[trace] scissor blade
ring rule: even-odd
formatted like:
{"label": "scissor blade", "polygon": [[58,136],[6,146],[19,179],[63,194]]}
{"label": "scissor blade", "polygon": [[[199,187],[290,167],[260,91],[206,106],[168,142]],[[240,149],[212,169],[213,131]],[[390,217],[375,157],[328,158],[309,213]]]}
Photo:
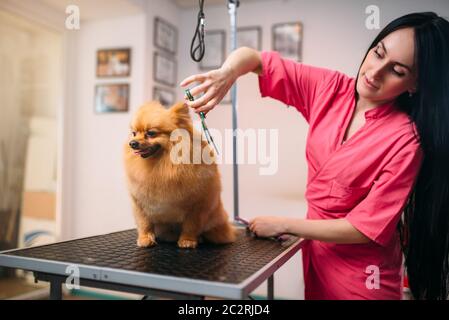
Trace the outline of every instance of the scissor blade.
{"label": "scissor blade", "polygon": [[204,118],[202,118],[202,124],[203,130],[207,140],[208,144],[213,146],[218,156],[219,154],[218,149],[205,123]]}
{"label": "scissor blade", "polygon": [[210,134],[210,139],[217,154],[218,156],[219,154],[218,150],[217,146],[216,146],[214,141],[211,135]]}

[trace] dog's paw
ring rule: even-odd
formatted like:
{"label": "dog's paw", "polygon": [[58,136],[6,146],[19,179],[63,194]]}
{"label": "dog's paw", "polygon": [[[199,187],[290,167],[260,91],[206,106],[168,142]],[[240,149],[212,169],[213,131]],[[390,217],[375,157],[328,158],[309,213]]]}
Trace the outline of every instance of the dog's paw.
{"label": "dog's paw", "polygon": [[139,235],[137,241],[137,246],[142,247],[150,247],[156,245],[157,243],[154,235],[147,233],[149,234]]}
{"label": "dog's paw", "polygon": [[178,247],[183,248],[196,248],[198,243],[196,240],[181,239],[179,240],[178,241]]}

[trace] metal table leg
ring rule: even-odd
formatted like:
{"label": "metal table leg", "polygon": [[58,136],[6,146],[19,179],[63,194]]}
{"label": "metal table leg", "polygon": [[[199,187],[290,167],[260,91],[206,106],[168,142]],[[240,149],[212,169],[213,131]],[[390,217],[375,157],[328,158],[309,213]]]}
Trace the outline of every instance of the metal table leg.
{"label": "metal table leg", "polygon": [[[143,300],[149,300],[153,297],[161,297],[171,299],[196,300],[204,300],[204,296],[167,291],[140,287],[129,285],[124,285],[116,283],[111,283],[102,281],[98,281],[86,279],[80,279],[80,285],[95,288],[140,294],[144,295]],[[57,275],[40,272],[34,272],[35,281],[45,281],[50,283],[50,300],[62,300],[62,286],[65,282],[66,277],[64,276]]]}
{"label": "metal table leg", "polygon": [[61,281],[56,278],[54,278],[50,280],[50,300],[62,300],[62,285]]}
{"label": "metal table leg", "polygon": [[35,284],[39,281],[44,281],[49,283],[50,285],[50,294],[49,299],[52,300],[62,300],[62,285],[65,281],[66,278],[64,276],[44,273],[38,272],[34,272]]}
{"label": "metal table leg", "polygon": [[274,274],[272,274],[268,279],[267,299],[270,300],[274,300]]}

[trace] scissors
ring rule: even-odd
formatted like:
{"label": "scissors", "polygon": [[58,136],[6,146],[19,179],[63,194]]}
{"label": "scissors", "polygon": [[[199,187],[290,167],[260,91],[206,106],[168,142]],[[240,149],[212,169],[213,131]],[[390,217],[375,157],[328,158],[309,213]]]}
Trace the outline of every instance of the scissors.
{"label": "scissors", "polygon": [[[206,119],[204,112],[201,112],[199,113],[202,125],[203,130],[207,140],[208,144],[213,146],[217,154],[218,156],[219,154],[218,149],[214,142],[213,138],[210,133],[205,121],[205,117]],[[194,98],[190,92],[190,90],[188,89],[184,91],[187,97],[190,101],[194,101]]]}
{"label": "scissors", "polygon": [[[286,241],[290,239],[289,235],[285,234],[282,234],[275,237],[269,237],[269,238],[277,241],[282,242]],[[249,225],[250,223],[246,220],[242,218],[238,217],[236,217],[235,220],[245,225],[248,230],[249,230]],[[253,234],[255,235],[254,232]]]}

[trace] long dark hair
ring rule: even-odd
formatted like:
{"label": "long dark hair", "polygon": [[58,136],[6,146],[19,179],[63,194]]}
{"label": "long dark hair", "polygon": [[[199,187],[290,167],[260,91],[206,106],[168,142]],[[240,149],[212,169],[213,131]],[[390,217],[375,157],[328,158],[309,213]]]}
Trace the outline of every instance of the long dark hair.
{"label": "long dark hair", "polygon": [[413,189],[404,209],[403,219],[399,226],[402,247],[405,257],[405,265],[412,294],[415,299],[447,299],[449,268],[448,264],[449,238],[449,22],[433,12],[424,12],[405,15],[389,23],[374,40],[365,56],[364,61],[369,51],[389,34],[399,29],[411,27],[415,32],[415,60],[418,76],[417,91],[411,98],[407,91],[397,97],[396,103],[400,109],[407,113],[416,126],[418,136],[424,155],[423,162]]}

